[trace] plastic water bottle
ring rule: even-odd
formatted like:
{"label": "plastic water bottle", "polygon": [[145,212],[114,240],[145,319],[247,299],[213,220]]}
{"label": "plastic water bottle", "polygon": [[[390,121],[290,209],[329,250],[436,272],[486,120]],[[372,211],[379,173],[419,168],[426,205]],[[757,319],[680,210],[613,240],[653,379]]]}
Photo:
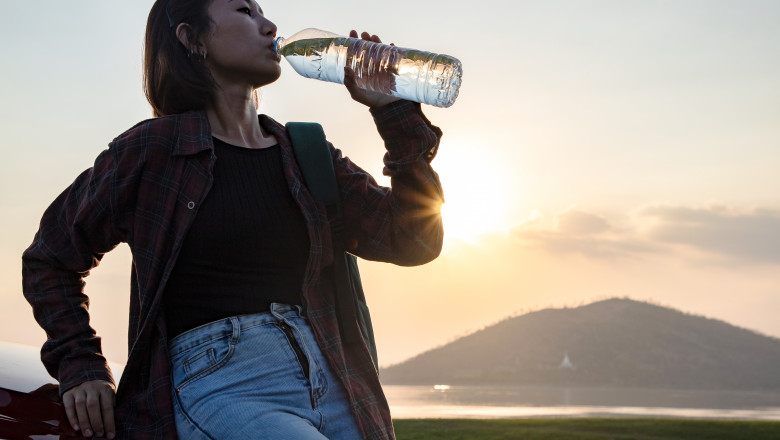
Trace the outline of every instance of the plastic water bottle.
{"label": "plastic water bottle", "polygon": [[275,40],[274,50],[286,58],[295,70],[304,77],[343,84],[345,66],[351,67],[355,72],[358,86],[364,89],[439,107],[450,107],[457,97],[462,75],[462,66],[459,60],[450,56],[404,48],[347,37],[316,29],[305,29],[286,39],[280,37]]}

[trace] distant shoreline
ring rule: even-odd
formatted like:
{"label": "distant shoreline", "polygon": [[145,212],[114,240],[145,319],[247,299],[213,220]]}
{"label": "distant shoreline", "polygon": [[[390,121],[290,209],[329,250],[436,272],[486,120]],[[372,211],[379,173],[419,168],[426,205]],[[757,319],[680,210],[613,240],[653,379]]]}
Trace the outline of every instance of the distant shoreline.
{"label": "distant shoreline", "polygon": [[642,438],[652,438],[656,440],[728,440],[739,439],[762,440],[776,440],[780,431],[780,422],[752,421],[691,420],[663,418],[654,419],[638,418],[556,418],[552,419],[517,419],[485,420],[445,419],[393,420],[398,440],[414,440],[421,439],[432,440],[456,438],[474,440],[498,440],[532,438],[537,440],[586,439],[612,439],[616,440]]}
{"label": "distant shoreline", "polygon": [[664,417],[698,419],[759,420],[780,421],[780,391],[750,391],[672,390],[546,387],[452,386],[445,390],[437,390],[429,386],[406,386],[386,385],[384,389],[394,417],[407,419],[432,418],[479,418],[483,419],[553,417]]}

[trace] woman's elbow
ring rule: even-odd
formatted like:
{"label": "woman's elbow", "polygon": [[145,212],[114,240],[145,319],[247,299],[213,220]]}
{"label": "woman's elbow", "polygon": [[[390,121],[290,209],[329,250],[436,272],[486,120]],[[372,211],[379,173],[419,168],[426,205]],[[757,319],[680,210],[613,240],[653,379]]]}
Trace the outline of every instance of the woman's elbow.
{"label": "woman's elbow", "polygon": [[406,242],[403,252],[399,252],[400,259],[395,263],[402,266],[418,266],[426,264],[436,259],[441,253],[443,245],[443,231],[440,221],[436,226],[430,229],[422,236],[417,236]]}

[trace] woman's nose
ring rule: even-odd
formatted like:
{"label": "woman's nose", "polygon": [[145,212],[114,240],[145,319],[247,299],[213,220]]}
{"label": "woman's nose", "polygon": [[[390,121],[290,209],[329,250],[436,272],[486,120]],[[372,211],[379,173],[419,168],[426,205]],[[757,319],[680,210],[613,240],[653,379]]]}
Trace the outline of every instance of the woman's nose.
{"label": "woman's nose", "polygon": [[261,31],[263,34],[271,37],[275,37],[277,32],[277,27],[274,23],[267,19],[263,18],[262,22],[261,23]]}

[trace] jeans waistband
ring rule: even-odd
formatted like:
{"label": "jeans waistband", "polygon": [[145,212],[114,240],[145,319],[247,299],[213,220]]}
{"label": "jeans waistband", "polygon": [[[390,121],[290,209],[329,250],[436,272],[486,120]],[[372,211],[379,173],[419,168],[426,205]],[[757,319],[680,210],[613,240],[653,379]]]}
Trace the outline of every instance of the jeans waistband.
{"label": "jeans waistband", "polygon": [[172,356],[209,341],[227,337],[237,340],[241,331],[254,327],[280,321],[274,314],[287,318],[293,318],[302,316],[302,306],[277,303],[271,303],[269,311],[245,315],[241,315],[225,318],[199,326],[178,335],[169,341],[169,355]]}

